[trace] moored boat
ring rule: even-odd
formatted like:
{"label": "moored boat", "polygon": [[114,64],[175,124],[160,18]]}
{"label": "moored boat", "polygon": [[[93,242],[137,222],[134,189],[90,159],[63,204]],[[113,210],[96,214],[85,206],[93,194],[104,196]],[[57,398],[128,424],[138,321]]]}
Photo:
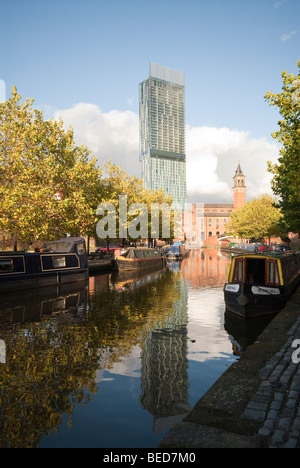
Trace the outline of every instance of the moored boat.
{"label": "moored boat", "polygon": [[149,268],[154,267],[159,269],[164,267],[165,263],[165,258],[161,254],[160,250],[153,248],[129,248],[122,252],[116,252],[113,261],[113,266],[115,270],[120,271],[140,270]]}
{"label": "moored boat", "polygon": [[278,313],[284,306],[300,281],[300,252],[274,252],[248,253],[237,255],[232,258],[227,282],[224,287],[224,294],[226,309],[233,313],[246,318]]}
{"label": "moored boat", "polygon": [[50,286],[86,280],[88,279],[88,271],[86,247],[84,238],[80,237],[67,237],[55,241],[47,242],[39,252],[0,252],[0,293],[16,290],[23,290],[46,286]]}
{"label": "moored boat", "polygon": [[230,248],[230,252],[235,253],[241,253],[245,252],[250,253],[254,253],[259,251],[257,244],[238,243],[231,243]]}
{"label": "moored boat", "polygon": [[112,270],[112,258],[109,256],[106,258],[93,256],[88,259],[88,265],[89,273],[92,274],[97,273],[103,271],[108,271]]}
{"label": "moored boat", "polygon": [[172,244],[174,245],[171,245],[166,255],[167,260],[182,260],[188,256],[190,251],[186,249],[184,245],[176,244]]}

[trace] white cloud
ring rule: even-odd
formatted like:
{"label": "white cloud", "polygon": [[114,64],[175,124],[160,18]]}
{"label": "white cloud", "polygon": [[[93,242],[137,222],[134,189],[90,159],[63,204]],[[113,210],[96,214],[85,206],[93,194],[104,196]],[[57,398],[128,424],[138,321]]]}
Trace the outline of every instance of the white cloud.
{"label": "white cloud", "polygon": [[279,0],[275,2],[274,7],[277,8],[281,7],[283,4],[287,2],[287,0]]}
{"label": "white cloud", "polygon": [[267,160],[274,162],[278,159],[278,148],[275,143],[271,143],[264,139],[251,139],[247,132],[238,131],[225,128],[203,127],[187,127],[186,135],[187,153],[187,181],[189,201],[213,203],[217,202],[232,203],[232,195],[233,177],[239,161],[246,177],[247,193],[248,199],[264,193],[271,193],[270,182],[271,176],[267,171]]}
{"label": "white cloud", "polygon": [[[232,193],[233,177],[239,160],[246,179],[248,199],[264,193],[271,193],[270,183],[271,175],[267,171],[267,160],[276,161],[278,157],[278,148],[275,142],[270,143],[265,139],[256,139],[250,138],[248,133],[227,128],[201,127],[186,126],[187,176],[188,202],[232,203]],[[113,110],[107,113],[102,112],[98,106],[86,103],[80,103],[70,109],[55,112],[55,118],[61,117],[66,128],[72,125],[76,143],[86,145],[98,159],[100,165],[109,159],[114,163],[120,166],[130,174],[139,177],[141,173],[139,158],[139,119],[137,114],[131,111],[123,111]]]}
{"label": "white cloud", "polygon": [[135,102],[135,96],[132,96],[126,100],[126,103],[131,106],[133,106]]}
{"label": "white cloud", "polygon": [[100,165],[109,160],[120,166],[130,174],[134,174],[140,177],[140,167],[138,150],[139,130],[139,124],[138,117],[133,111],[123,111],[113,110],[107,113],[103,113],[99,107],[93,104],[85,103],[79,103],[72,108],[55,112],[54,117],[62,119],[66,128],[72,126],[74,130],[74,137],[77,144],[83,145],[87,146],[98,159]]}
{"label": "white cloud", "polygon": [[293,36],[299,33],[298,32],[296,29],[295,31],[293,31],[287,34],[283,34],[281,37],[281,42],[285,42],[287,41]]}

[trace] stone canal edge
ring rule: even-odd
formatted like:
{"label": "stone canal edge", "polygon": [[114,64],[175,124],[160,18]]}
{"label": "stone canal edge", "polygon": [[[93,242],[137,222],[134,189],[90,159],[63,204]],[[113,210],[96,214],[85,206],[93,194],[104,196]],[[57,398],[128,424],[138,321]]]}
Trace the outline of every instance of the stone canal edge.
{"label": "stone canal edge", "polygon": [[281,311],[269,324],[252,345],[245,350],[239,360],[230,366],[184,418],[182,422],[172,427],[159,444],[159,448],[296,448],[300,448],[300,365],[291,358],[296,349],[292,345],[294,340],[300,339],[300,285],[286,305]]}

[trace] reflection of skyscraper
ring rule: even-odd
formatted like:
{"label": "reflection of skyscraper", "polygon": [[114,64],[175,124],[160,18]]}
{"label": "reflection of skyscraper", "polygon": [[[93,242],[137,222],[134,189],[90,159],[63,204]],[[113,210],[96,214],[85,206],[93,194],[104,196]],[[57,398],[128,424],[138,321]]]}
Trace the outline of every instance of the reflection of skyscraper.
{"label": "reflection of skyscraper", "polygon": [[142,393],[140,397],[140,401],[142,405],[148,412],[154,416],[154,431],[160,432],[168,427],[170,419],[174,420],[181,419],[190,409],[188,403],[188,386],[187,335],[187,324],[188,320],[187,307],[187,287],[183,278],[178,279],[178,286],[180,289],[180,297],[174,306],[174,311],[173,315],[168,316],[167,321],[159,328],[157,328],[151,332],[145,341],[142,352]]}
{"label": "reflection of skyscraper", "polygon": [[186,198],[186,165],[185,142],[185,120],[184,73],[176,71],[150,63],[150,77],[139,84],[140,128],[140,160],[142,164],[142,178],[146,187],[152,190],[162,188],[167,196],[172,195],[175,208],[183,209]]}

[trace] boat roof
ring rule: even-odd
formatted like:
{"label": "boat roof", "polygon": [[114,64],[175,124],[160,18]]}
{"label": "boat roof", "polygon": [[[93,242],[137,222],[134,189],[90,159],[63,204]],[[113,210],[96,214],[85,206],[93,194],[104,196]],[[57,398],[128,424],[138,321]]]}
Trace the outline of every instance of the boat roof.
{"label": "boat roof", "polygon": [[292,251],[271,251],[251,252],[246,252],[246,251],[243,253],[238,253],[233,255],[234,258],[239,257],[247,257],[251,258],[251,257],[272,258],[279,258],[279,259],[291,257],[291,256],[295,255],[300,258],[300,252]]}
{"label": "boat roof", "polygon": [[77,244],[84,242],[86,240],[82,237],[65,237],[67,238],[62,238],[57,240],[46,242],[44,246],[43,247],[43,251],[45,252],[49,251],[50,252],[71,252],[74,247]]}
{"label": "boat roof", "polygon": [[[83,237],[68,237],[50,241],[46,242],[43,246],[43,252],[58,253],[66,253],[71,252],[75,245],[76,245],[86,241]],[[0,255],[2,256],[15,255],[13,256],[20,255],[24,255],[27,251],[0,251]]]}
{"label": "boat roof", "polygon": [[148,247],[134,247],[130,246],[128,247],[124,247],[124,250],[159,250],[158,248]]}

